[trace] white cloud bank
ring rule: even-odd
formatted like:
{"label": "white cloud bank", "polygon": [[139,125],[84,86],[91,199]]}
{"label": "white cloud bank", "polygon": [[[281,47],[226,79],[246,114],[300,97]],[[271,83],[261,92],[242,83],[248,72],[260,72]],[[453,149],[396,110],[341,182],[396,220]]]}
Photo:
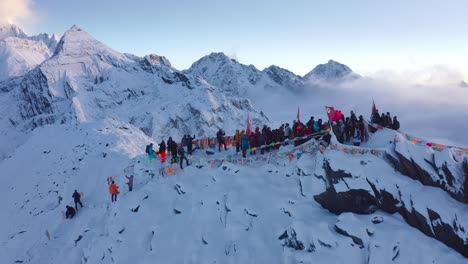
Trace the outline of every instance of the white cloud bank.
{"label": "white cloud bank", "polygon": [[349,111],[353,110],[362,115],[369,120],[373,98],[380,113],[387,112],[397,116],[401,124],[401,130],[409,134],[438,143],[464,147],[468,147],[468,89],[460,87],[460,77],[456,73],[444,68],[443,70],[419,71],[420,75],[403,74],[385,73],[381,72],[371,77],[362,78],[356,81],[339,85],[318,87],[307,87],[307,91],[299,95],[294,95],[290,93],[273,93],[268,97],[263,96],[253,100],[254,106],[263,111],[278,123],[291,122],[296,116],[297,106],[301,108],[301,120],[306,121],[312,116],[326,120],[324,105],[333,106],[337,109],[342,110],[345,115],[349,117]]}
{"label": "white cloud bank", "polygon": [[18,22],[17,20],[27,18],[32,15],[31,8],[31,0],[0,0],[0,24],[4,24],[8,23],[10,24],[14,24]]}

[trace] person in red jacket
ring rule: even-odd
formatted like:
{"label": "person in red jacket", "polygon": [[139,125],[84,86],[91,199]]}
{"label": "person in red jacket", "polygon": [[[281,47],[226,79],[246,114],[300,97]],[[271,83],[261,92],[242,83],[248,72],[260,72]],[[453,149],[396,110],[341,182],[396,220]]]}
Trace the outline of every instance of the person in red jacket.
{"label": "person in red jacket", "polygon": [[119,194],[118,188],[114,181],[112,181],[112,183],[109,187],[109,191],[111,194],[111,198],[112,202],[117,201],[117,194]]}

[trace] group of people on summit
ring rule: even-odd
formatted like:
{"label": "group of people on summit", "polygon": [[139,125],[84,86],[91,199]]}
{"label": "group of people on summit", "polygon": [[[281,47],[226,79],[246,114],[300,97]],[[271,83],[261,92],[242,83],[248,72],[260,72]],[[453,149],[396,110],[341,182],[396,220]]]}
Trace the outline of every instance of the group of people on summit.
{"label": "group of people on summit", "polygon": [[[188,166],[189,162],[186,156],[186,154],[192,155],[193,151],[193,145],[192,143],[195,138],[195,134],[193,137],[189,135],[184,135],[180,144],[176,143],[170,136],[166,143],[163,139],[159,145],[158,143],[158,151],[155,151],[153,143],[148,144],[145,151],[148,155],[150,162],[154,158],[159,155],[161,159],[161,163],[165,163],[166,159],[166,152],[171,155],[171,164],[175,163],[180,162],[180,168],[183,169],[183,161],[186,160],[186,166]],[[187,151],[185,151],[184,147],[187,147]]]}
{"label": "group of people on summit", "polygon": [[[350,111],[350,116],[346,118],[343,114],[338,121],[333,124],[333,131],[337,139],[341,143],[352,142],[354,146],[360,146],[361,142],[367,141],[369,136],[368,132],[375,132],[375,128],[371,127],[368,129],[362,115],[356,118],[356,114],[352,111]],[[400,124],[396,116],[392,118],[389,112],[385,114],[380,115],[377,109],[371,116],[371,122],[378,125],[388,128],[396,130],[400,129]]]}
{"label": "group of people on summit", "polygon": [[303,139],[301,138],[325,130],[327,125],[322,123],[322,119],[315,120],[313,115],[310,120],[305,124],[299,121],[294,120],[291,128],[289,123],[283,124],[277,129],[272,129],[264,124],[263,129],[256,127],[255,131],[248,133],[244,130],[236,130],[236,134],[234,136],[234,140],[236,147],[236,153],[242,151],[242,155],[245,159],[248,150],[250,150],[250,155],[257,155],[257,148],[259,148],[261,155],[272,150],[278,149],[283,141],[295,139],[293,144],[297,146],[308,140],[307,138]]}
{"label": "group of people on summit", "polygon": [[[322,119],[315,120],[313,116],[304,124],[298,120],[294,120],[291,127],[288,123],[282,125],[276,129],[272,129],[265,124],[261,130],[258,126],[252,131],[241,130],[237,129],[233,138],[228,137],[230,146],[231,142],[236,145],[236,154],[242,151],[242,156],[245,158],[249,150],[251,155],[256,155],[258,148],[260,154],[277,149],[282,145],[287,145],[293,140],[295,146],[301,145],[312,137],[322,137],[325,142],[329,143],[331,135],[326,133],[326,139],[323,135],[327,130],[329,123],[321,121]],[[161,159],[161,163],[165,163],[166,159],[166,153],[171,156],[171,164],[180,162],[180,168],[183,169],[183,161],[186,160],[186,166],[189,166],[189,161],[186,154],[192,155],[193,151],[193,142],[196,136],[184,135],[180,143],[176,143],[170,136],[166,143],[163,139],[158,145],[158,151],[155,150],[153,143],[148,144],[145,151],[148,155],[150,162],[158,155]],[[358,116],[351,110],[349,118],[342,115],[338,121],[332,123],[333,132],[340,143],[351,142],[356,146],[360,146],[361,142],[366,141],[369,135],[367,126],[362,115]],[[371,123],[395,130],[400,129],[400,124],[396,116],[392,118],[389,112],[380,114],[374,108],[371,117]],[[82,195],[76,189],[72,195],[75,205],[75,209],[71,206],[67,205],[66,218],[73,218],[78,210],[78,205],[83,206],[81,201]],[[221,128],[216,134],[216,138],[218,145],[218,151],[227,150],[226,134]],[[117,201],[117,196],[120,192],[111,175],[108,179],[109,189],[112,203]],[[129,176],[125,176],[128,180],[127,184],[130,192],[133,190],[133,175]],[[374,126],[369,126],[370,132],[375,132]]]}
{"label": "group of people on summit", "polygon": [[380,116],[378,110],[376,110],[371,116],[371,122],[375,124],[381,125],[381,126],[395,130],[399,130],[400,126],[400,124],[397,118],[397,116],[394,116],[392,120],[392,118],[389,112],[388,111],[385,115],[383,112]]}

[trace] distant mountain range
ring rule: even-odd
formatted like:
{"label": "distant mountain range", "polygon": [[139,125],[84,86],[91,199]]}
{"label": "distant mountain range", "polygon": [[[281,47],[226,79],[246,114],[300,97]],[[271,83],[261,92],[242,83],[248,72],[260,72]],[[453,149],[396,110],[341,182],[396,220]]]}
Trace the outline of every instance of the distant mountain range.
{"label": "distant mountain range", "polygon": [[6,114],[0,118],[0,130],[5,134],[12,127],[21,131],[28,131],[44,124],[78,122],[89,122],[111,117],[120,119],[140,128],[150,137],[165,134],[191,133],[198,130],[199,135],[212,134],[220,127],[231,130],[244,123],[248,113],[256,124],[261,125],[269,122],[266,116],[255,109],[248,98],[252,98],[252,94],[265,91],[284,90],[295,93],[304,90],[307,83],[333,83],[360,78],[349,67],[331,60],[326,64],[319,65],[303,78],[285,69],[273,65],[261,71],[252,65],[244,65],[222,53],[212,53],[195,62],[189,69],[182,71],[175,69],[165,57],[153,54],[142,57],[117,52],[99,41],[76,25],[66,31],[60,39],[54,34],[40,34],[36,36],[28,36],[18,27],[13,25],[0,26],[0,98],[6,102],[3,107],[12,111],[4,111]]}

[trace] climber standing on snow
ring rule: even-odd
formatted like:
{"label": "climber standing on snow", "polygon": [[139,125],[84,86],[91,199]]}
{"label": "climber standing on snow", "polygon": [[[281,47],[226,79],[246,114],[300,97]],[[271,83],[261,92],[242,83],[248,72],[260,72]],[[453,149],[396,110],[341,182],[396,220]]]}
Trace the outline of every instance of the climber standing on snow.
{"label": "climber standing on snow", "polygon": [[224,136],[225,136],[225,132],[221,129],[220,128],[216,135],[217,136],[218,146],[219,151],[221,151],[221,146],[224,145],[224,149],[227,150],[227,149]]}
{"label": "climber standing on snow", "polygon": [[360,146],[361,141],[361,137],[362,133],[360,129],[358,124],[356,124],[354,130],[353,142],[354,146]]}
{"label": "climber standing on snow", "polygon": [[128,180],[127,184],[129,188],[130,193],[131,192],[133,188],[133,181],[134,177],[133,175],[129,176],[131,177],[125,176],[129,181]]}
{"label": "climber standing on snow", "polygon": [[83,206],[80,200],[81,198],[80,192],[79,194],[77,191],[78,190],[75,190],[72,196],[73,199],[74,197],[75,209],[78,210],[77,204],[78,205],[79,203],[82,209]]}
{"label": "climber standing on snow", "polygon": [[242,135],[240,131],[239,130],[238,128],[236,131],[236,133],[234,137],[234,141],[236,145],[236,154],[239,153],[241,144],[241,139]]}
{"label": "climber standing on snow", "polygon": [[112,183],[109,187],[109,191],[111,195],[111,198],[112,202],[117,201],[117,194],[119,194],[118,187],[113,180]]}
{"label": "climber standing on snow", "polygon": [[187,135],[187,151],[189,155],[192,155],[193,151],[193,144],[192,144],[194,139],[196,138],[195,135],[192,137],[189,135]]}
{"label": "climber standing on snow", "polygon": [[151,163],[153,158],[154,158],[154,156],[153,143],[150,143],[150,144],[146,146],[146,152],[148,155],[149,162]]}
{"label": "climber standing on snow", "polygon": [[185,151],[181,144],[178,147],[177,151],[178,151],[180,163],[180,168],[183,169],[182,165],[184,158],[186,162],[186,166],[190,165],[189,164],[188,160],[185,155]]}
{"label": "climber standing on snow", "polygon": [[164,140],[163,139],[159,145],[159,154],[161,159],[161,163],[164,163],[165,162],[166,154],[166,145]]}
{"label": "climber standing on snow", "polygon": [[243,158],[246,158],[246,153],[249,146],[247,134],[243,133],[245,134],[242,134],[241,139],[241,144],[242,154]]}

